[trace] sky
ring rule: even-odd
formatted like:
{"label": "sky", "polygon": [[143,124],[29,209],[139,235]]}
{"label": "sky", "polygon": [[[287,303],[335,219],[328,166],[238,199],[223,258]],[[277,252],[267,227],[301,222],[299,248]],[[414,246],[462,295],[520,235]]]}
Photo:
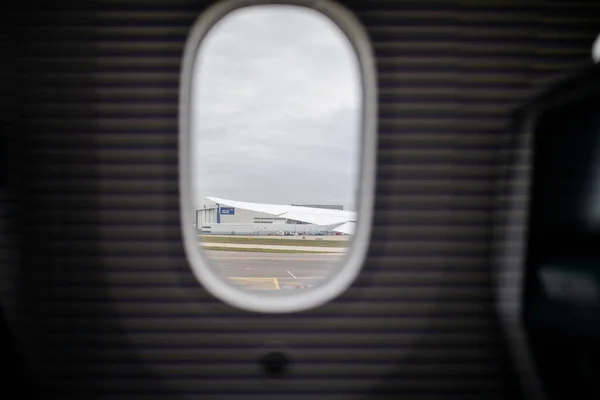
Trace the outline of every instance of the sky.
{"label": "sky", "polygon": [[211,204],[205,197],[211,196],[241,201],[281,204],[339,204],[354,211],[358,186],[360,125],[362,107],[360,75],[357,58],[347,38],[335,24],[320,12],[295,6],[261,5],[234,11],[216,24],[201,43],[196,61],[193,83],[192,108],[192,169],[194,204],[198,208]]}

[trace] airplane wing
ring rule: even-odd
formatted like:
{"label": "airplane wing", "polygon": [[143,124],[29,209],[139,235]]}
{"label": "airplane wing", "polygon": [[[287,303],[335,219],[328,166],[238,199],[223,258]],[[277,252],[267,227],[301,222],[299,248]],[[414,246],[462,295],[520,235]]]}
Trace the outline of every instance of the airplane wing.
{"label": "airplane wing", "polygon": [[224,199],[213,197],[205,197],[209,200],[221,205],[263,213],[285,218],[323,226],[334,231],[354,235],[356,220],[356,211],[323,209],[310,207],[244,202]]}

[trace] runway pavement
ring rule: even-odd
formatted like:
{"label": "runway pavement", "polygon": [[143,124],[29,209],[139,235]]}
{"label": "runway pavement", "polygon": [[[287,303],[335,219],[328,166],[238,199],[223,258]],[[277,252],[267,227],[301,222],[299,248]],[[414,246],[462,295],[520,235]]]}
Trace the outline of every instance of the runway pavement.
{"label": "runway pavement", "polygon": [[319,236],[309,235],[289,236],[267,235],[261,235],[257,236],[253,235],[223,235],[202,233],[198,236],[214,237],[233,238],[246,238],[248,237],[258,239],[270,239],[293,240],[302,240],[306,241],[315,240],[319,241],[323,240],[328,241],[348,241],[352,239],[352,236],[344,235],[331,235]]}
{"label": "runway pavement", "polygon": [[224,251],[209,251],[205,252],[227,278],[235,285],[254,290],[280,290],[306,288],[316,285],[328,277],[343,257],[343,254],[328,253],[320,254],[257,253],[234,252]]}

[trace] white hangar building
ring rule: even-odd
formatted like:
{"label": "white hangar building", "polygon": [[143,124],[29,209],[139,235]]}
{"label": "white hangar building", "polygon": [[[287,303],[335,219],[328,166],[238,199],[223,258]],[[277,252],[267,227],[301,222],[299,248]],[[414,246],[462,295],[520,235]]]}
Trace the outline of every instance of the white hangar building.
{"label": "white hangar building", "polygon": [[[306,223],[248,210],[237,208],[221,206],[215,203],[208,205],[203,205],[203,208],[196,210],[195,223],[197,232],[202,233],[244,235],[272,235],[281,232],[286,232],[302,234],[309,234],[324,231],[321,226]],[[310,207],[343,210],[343,206],[339,205],[307,205],[293,204],[291,205]]]}

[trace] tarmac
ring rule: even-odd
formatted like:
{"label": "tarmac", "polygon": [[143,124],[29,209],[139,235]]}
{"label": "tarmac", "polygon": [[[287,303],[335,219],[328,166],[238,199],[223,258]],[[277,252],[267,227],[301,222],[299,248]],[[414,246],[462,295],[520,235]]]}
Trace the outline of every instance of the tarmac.
{"label": "tarmac", "polygon": [[243,238],[270,239],[293,240],[302,240],[306,241],[315,240],[338,241],[346,241],[351,240],[352,236],[346,235],[326,235],[322,236],[308,235],[290,236],[268,235],[261,235],[257,236],[253,235],[229,235],[207,234],[204,233],[198,236],[216,237],[233,238]]}
{"label": "tarmac", "polygon": [[272,290],[305,289],[318,284],[329,277],[344,255],[340,253],[309,254],[233,252],[217,250],[207,250],[207,255],[234,285],[253,290]]}

